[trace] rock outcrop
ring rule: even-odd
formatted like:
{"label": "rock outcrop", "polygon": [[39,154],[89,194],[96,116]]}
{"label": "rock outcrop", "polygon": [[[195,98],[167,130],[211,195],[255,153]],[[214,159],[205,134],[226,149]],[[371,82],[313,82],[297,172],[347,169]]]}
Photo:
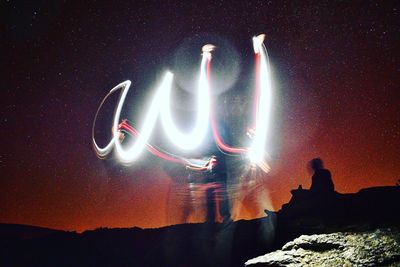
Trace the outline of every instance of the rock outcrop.
{"label": "rock outcrop", "polygon": [[373,187],[363,189],[356,193],[349,193],[345,194],[334,192],[327,194],[313,194],[310,190],[298,189],[291,191],[292,197],[288,203],[283,205],[281,210],[274,212],[266,210],[271,222],[274,226],[276,238],[274,244],[274,250],[281,248],[284,244],[302,235],[323,234],[339,232],[360,232],[382,228],[389,228],[400,225],[400,186],[385,186],[383,187]]}
{"label": "rock outcrop", "polygon": [[399,229],[379,229],[372,231],[356,233],[357,232],[342,232],[327,234],[303,235],[289,242],[279,250],[250,260],[245,263],[245,266],[328,266],[400,266],[400,233]]}

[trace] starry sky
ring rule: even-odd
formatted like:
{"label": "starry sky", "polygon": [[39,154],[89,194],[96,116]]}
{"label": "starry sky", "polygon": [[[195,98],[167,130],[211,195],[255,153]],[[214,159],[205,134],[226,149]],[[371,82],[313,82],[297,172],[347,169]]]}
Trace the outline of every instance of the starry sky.
{"label": "starry sky", "polygon": [[[153,88],[166,68],[176,72],[178,114],[187,114],[181,120],[183,127],[191,116],[189,92],[194,72],[199,65],[201,45],[211,42],[217,43],[214,62],[220,116],[232,133],[234,142],[240,142],[251,101],[252,80],[254,67],[251,37],[260,33],[266,33],[266,44],[272,65],[275,91],[274,114],[270,140],[271,173],[258,178],[258,187],[253,190],[244,189],[231,209],[235,219],[260,217],[264,208],[276,210],[290,198],[290,190],[301,184],[306,188],[310,186],[310,176],[306,167],[308,160],[320,156],[332,173],[336,190],[345,193],[372,186],[395,185],[400,176],[400,73],[399,4],[393,1],[216,1],[206,4],[202,1],[174,2],[168,1],[45,1],[2,1],[0,21],[1,100],[0,207],[0,222],[28,224],[77,231],[102,227],[156,227],[183,222],[179,216],[186,183],[166,167],[166,163],[145,154],[134,166],[123,166],[113,157],[101,160],[96,157],[91,144],[91,127],[96,110],[102,99],[113,86],[128,79],[133,83],[125,114],[139,123]],[[115,99],[102,113],[98,130],[100,143],[109,139]],[[202,221],[201,206],[197,206],[197,217],[193,216],[192,221]],[[162,133],[154,138],[162,141]]]}

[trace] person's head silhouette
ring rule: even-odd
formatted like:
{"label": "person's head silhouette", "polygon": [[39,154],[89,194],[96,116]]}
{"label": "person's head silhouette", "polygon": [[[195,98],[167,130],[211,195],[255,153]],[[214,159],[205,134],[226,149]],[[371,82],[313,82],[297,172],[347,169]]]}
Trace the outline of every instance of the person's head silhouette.
{"label": "person's head silhouette", "polygon": [[321,158],[315,158],[310,161],[309,165],[312,170],[316,171],[320,170],[324,168],[323,166],[323,162]]}

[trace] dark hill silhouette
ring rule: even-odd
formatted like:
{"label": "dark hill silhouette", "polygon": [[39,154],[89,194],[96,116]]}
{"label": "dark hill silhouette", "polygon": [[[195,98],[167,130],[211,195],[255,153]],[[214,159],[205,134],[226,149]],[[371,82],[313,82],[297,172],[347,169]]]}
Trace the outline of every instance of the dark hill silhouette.
{"label": "dark hill silhouette", "polygon": [[59,232],[64,232],[64,231],[47,228],[35,226],[16,224],[8,224],[0,223],[0,240],[9,239],[28,239],[38,237],[40,237],[52,234]]}
{"label": "dark hill silhouette", "polygon": [[[127,228],[111,229],[104,228],[80,233],[58,231],[23,239],[17,234],[12,238],[0,238],[0,266],[158,266],[192,266],[243,266],[245,261],[273,250],[285,242],[303,234],[324,233],[343,230],[352,231],[371,229],[383,226],[400,226],[400,186],[392,187],[377,187],[363,189],[356,193],[344,194],[334,192],[327,197],[318,196],[319,200],[307,190],[299,189],[292,191],[292,199],[277,212],[267,211],[267,217],[247,221],[243,220],[225,224],[213,224],[207,223],[175,225],[156,229]],[[25,226],[10,226],[2,223],[0,232],[17,227],[35,232],[38,229]],[[29,236],[28,232],[24,232],[24,236]]]}
{"label": "dark hill silhouette", "polygon": [[0,266],[242,266],[247,259],[269,250],[269,246],[272,242],[272,235],[268,238],[268,222],[267,218],[236,222],[228,225],[216,224],[185,224],[153,229],[128,228],[114,229],[108,229],[104,228],[81,233],[61,232],[46,236],[24,240],[19,240],[0,242]]}

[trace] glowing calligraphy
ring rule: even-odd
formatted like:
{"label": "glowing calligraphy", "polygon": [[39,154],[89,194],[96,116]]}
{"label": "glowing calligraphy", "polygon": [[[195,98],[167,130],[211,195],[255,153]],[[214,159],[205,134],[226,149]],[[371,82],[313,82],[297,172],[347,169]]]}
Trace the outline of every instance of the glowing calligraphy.
{"label": "glowing calligraphy", "polygon": [[[266,142],[270,125],[271,109],[273,95],[271,80],[271,73],[267,51],[263,43],[264,34],[253,38],[253,44],[256,66],[256,80],[254,106],[254,123],[248,130],[247,134],[252,138],[250,147],[246,148],[233,147],[226,144],[223,140],[218,130],[213,101],[210,98],[210,84],[212,53],[215,47],[211,45],[205,45],[202,49],[202,58],[197,88],[197,114],[193,128],[187,133],[183,132],[175,125],[170,108],[171,103],[170,98],[173,81],[173,73],[167,71],[154,95],[143,120],[143,124],[140,130],[135,129],[127,120],[120,120],[120,115],[131,84],[129,80],[121,83],[110,90],[101,103],[96,113],[92,130],[92,140],[96,154],[100,157],[105,157],[114,149],[120,161],[124,163],[132,163],[138,158],[144,149],[165,160],[201,168],[212,165],[210,160],[195,164],[192,160],[168,153],[162,149],[150,144],[150,136],[159,117],[167,137],[174,145],[185,151],[194,150],[199,147],[207,134],[210,122],[213,136],[217,146],[222,152],[232,155],[238,154],[247,156],[250,160],[264,171],[268,173],[269,167],[265,161]],[[98,114],[109,95],[121,90],[120,96],[114,116],[112,129],[113,137],[105,147],[99,147],[94,137],[95,133],[94,128]],[[128,133],[136,138],[135,142],[129,146],[124,148],[120,139],[121,132]]]}

